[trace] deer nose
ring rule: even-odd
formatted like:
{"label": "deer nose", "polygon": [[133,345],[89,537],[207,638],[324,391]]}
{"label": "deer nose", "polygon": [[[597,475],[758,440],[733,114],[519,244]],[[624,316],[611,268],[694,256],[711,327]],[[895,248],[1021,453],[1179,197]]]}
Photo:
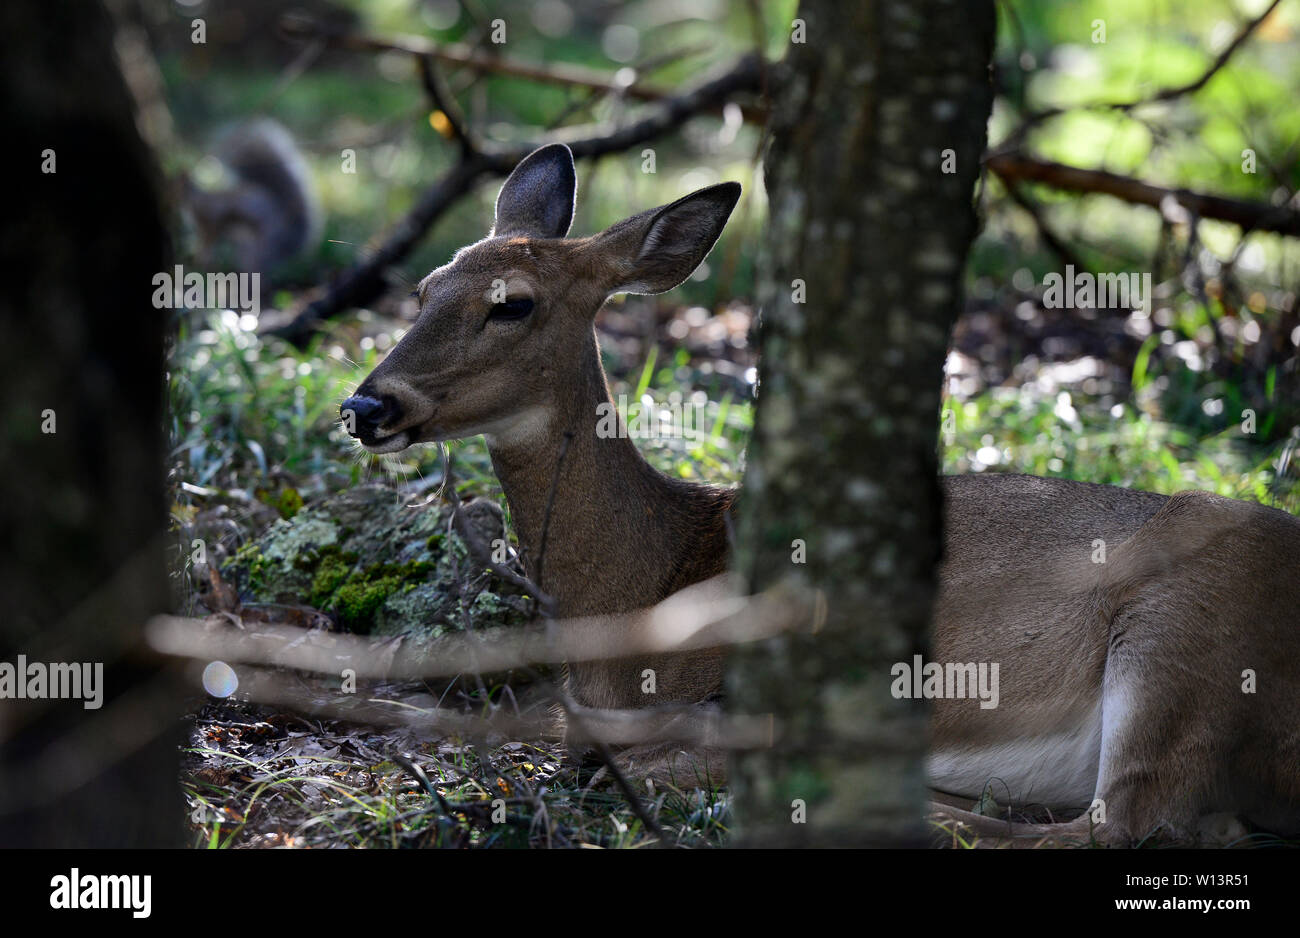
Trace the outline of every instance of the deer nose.
{"label": "deer nose", "polygon": [[[340,414],[348,428],[350,435],[357,437],[372,436],[375,430],[384,424],[392,421],[400,416],[400,409],[395,399],[388,395],[378,399],[365,395],[354,395],[343,402],[340,408]],[[348,417],[350,412],[354,418],[350,421]]]}

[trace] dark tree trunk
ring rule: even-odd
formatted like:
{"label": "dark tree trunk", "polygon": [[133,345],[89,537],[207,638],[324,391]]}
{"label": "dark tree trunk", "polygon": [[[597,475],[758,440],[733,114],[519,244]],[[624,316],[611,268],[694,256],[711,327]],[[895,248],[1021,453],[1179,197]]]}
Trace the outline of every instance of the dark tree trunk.
{"label": "dark tree trunk", "polygon": [[[147,617],[166,609],[161,421],[164,313],[151,305],[152,275],[167,268],[168,254],[156,169],[136,126],[133,107],[114,54],[112,22],[101,5],[80,0],[48,0],[0,6],[0,70],[4,78],[3,120],[7,150],[15,162],[8,173],[1,255],[6,263],[0,313],[6,343],[0,522],[6,541],[0,572],[0,662],[103,663],[103,708],[86,710],[82,700],[0,700],[0,846],[98,846],[178,843],[182,813],[176,777],[178,710],[173,678],[142,648],[141,635]],[[51,152],[56,172],[42,171]]]}
{"label": "dark tree trunk", "polygon": [[[824,593],[825,620],[815,633],[766,643],[736,653],[729,674],[729,693],[738,712],[775,712],[778,729],[774,748],[742,755],[734,768],[740,842],[749,845],[903,845],[921,840],[928,710],[921,702],[892,698],[890,666],[925,653],[940,541],[941,505],[936,473],[940,393],[948,332],[959,310],[965,256],[976,229],[972,200],[992,97],[988,73],[995,23],[992,0],[881,0],[852,4],[804,0],[797,15],[806,23],[805,41],[789,46],[789,80],[777,91],[766,170],[771,225],[763,268],[760,395],[743,500],[739,567],[755,592],[792,579]],[[797,540],[806,543],[806,563],[796,563]],[[803,281],[807,301],[799,302],[795,281]]]}

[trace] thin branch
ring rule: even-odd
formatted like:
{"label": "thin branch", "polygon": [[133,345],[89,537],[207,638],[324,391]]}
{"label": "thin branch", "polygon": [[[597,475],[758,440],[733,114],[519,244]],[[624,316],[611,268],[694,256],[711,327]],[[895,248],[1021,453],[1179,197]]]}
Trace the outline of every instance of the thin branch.
{"label": "thin branch", "polygon": [[1043,242],[1066,264],[1080,271],[1087,270],[1087,265],[1083,263],[1069,246],[1049,225],[1043,215],[1042,207],[1023,191],[1023,187],[1013,182],[1007,182],[1007,190],[1012,200],[1026,212],[1034,223]]}
{"label": "thin branch", "polygon": [[803,630],[814,609],[813,599],[792,589],[779,589],[746,598],[737,594],[732,579],[721,576],[684,589],[655,606],[633,612],[549,621],[546,627],[526,626],[480,630],[471,635],[446,634],[414,649],[376,648],[376,641],[367,637],[314,632],[300,627],[272,624],[239,630],[217,621],[162,615],[150,620],[146,634],[151,647],[161,653],[237,663],[255,662],[308,671],[336,674],[343,661],[361,677],[420,680],[469,673],[476,668],[489,673],[507,671],[524,665],[605,660],[643,654],[683,652],[764,640],[787,632]]}
{"label": "thin branch", "polygon": [[538,554],[535,565],[535,576],[539,582],[542,578],[542,572],[550,525],[555,495],[558,488],[561,471],[569,448],[574,436],[573,431],[566,431],[559,453],[550,489],[544,511]]}
{"label": "thin branch", "polygon": [[1282,0],[1275,0],[1258,16],[1244,23],[1234,38],[1197,79],[1182,85],[1165,88],[1143,98],[1119,102],[1099,102],[1068,107],[1051,107],[1030,113],[999,147],[997,153],[1019,147],[1028,132],[1041,123],[1077,109],[1092,110],[1111,110],[1126,113],[1148,104],[1173,100],[1194,93],[1203,87],[1228,64],[1229,60],[1279,4]]}
{"label": "thin branch", "polygon": [[658,846],[667,848],[668,840],[658,822],[650,813],[618,765],[608,744],[598,734],[592,735],[590,726],[582,715],[584,710],[560,688],[549,682],[545,686],[552,700],[564,710],[568,724],[592,749],[603,764],[616,785],[636,816],[641,820],[646,829],[656,837]]}
{"label": "thin branch", "polygon": [[[558,687],[527,666],[523,671],[544,688],[554,702],[564,710],[567,723],[584,738],[590,738],[593,748],[634,812],[650,832],[654,834],[661,846],[667,846],[667,840],[656,820],[649,813],[617,764],[611,751],[599,735],[591,736],[584,720],[579,716],[581,708]],[[485,553],[485,549],[472,526],[465,518],[451,473],[451,459],[449,451],[444,448],[444,477],[448,499],[452,504],[455,522],[467,541],[472,537],[476,542],[470,553]],[[546,530],[549,524],[553,500],[561,469],[572,437],[572,433],[567,433],[559,455],[544,519],[542,540],[535,566],[536,575],[539,581],[545,552]],[[517,580],[528,585],[528,591],[536,598],[531,621],[535,621],[540,610],[549,619],[553,614],[553,602],[527,578],[520,576]],[[539,597],[546,597],[545,606]]]}
{"label": "thin branch", "polygon": [[308,305],[292,319],[265,331],[302,345],[327,320],[345,310],[370,303],[389,289],[389,271],[406,257],[433,223],[458,199],[471,191],[486,169],[479,158],[460,162],[427,191],[383,243],[360,263],[348,269],[332,284],[324,296]]}
{"label": "thin branch", "polygon": [[454,526],[474,561],[493,571],[495,575],[518,588],[533,598],[546,615],[550,615],[554,608],[554,599],[546,593],[531,579],[494,560],[490,548],[484,542],[478,531],[466,515],[451,476],[450,456],[447,452],[444,468],[444,477],[447,481],[444,494],[452,508]]}
{"label": "thin branch", "polygon": [[473,133],[456,99],[449,88],[434,57],[430,55],[421,55],[416,57],[421,81],[434,107],[444,115],[447,120],[454,138],[460,144],[463,158],[470,158],[481,150],[482,146]]}
{"label": "thin branch", "polygon": [[[468,45],[456,43],[437,43],[420,36],[400,35],[383,38],[342,32],[309,16],[289,14],[281,19],[280,30],[289,39],[323,42],[334,48],[374,52],[402,52],[418,57],[429,56],[445,64],[480,74],[494,74],[608,94],[613,94],[652,103],[672,96],[672,91],[635,82],[627,83],[619,76],[566,63],[550,63],[543,65],[521,62],[486,52]],[[651,71],[656,62],[635,71]]]}
{"label": "thin branch", "polygon": [[1145,205],[1162,210],[1172,202],[1194,216],[1233,223],[1247,230],[1269,231],[1300,238],[1300,213],[1286,205],[1276,206],[1160,186],[1105,171],[1086,169],[1035,158],[1017,151],[989,154],[986,158],[988,168],[1010,185],[1019,182],[1038,182],[1063,190],[1110,195],[1131,203]]}
{"label": "thin branch", "polygon": [[[679,126],[687,119],[725,102],[735,93],[758,90],[763,66],[759,58],[751,54],[741,58],[730,67],[679,94],[662,97],[644,111],[640,119],[616,129],[589,125],[582,127],[568,128],[548,139],[503,149],[491,157],[492,169],[505,176],[520,159],[544,143],[562,142],[568,145],[576,158],[599,156],[632,148]],[[769,75],[778,71],[774,65],[768,65]]]}
{"label": "thin branch", "polygon": [[1275,9],[1282,0],[1275,0],[1257,17],[1245,23],[1234,38],[1201,76],[1193,81],[1183,85],[1164,89],[1149,98],[1123,103],[1111,104],[1112,108],[1126,111],[1149,103],[1171,100],[1200,90],[1225,66],[1237,50]]}

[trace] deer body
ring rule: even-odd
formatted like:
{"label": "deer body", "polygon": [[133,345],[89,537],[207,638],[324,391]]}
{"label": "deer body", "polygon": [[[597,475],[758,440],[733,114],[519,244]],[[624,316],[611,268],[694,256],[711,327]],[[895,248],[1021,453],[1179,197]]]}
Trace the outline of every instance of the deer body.
{"label": "deer body", "polygon": [[[603,438],[597,435],[597,406],[610,399],[593,329],[581,354],[581,374],[570,396],[531,435],[487,435],[493,465],[511,508],[512,519],[532,576],[538,574],[536,559],[542,558],[539,587],[555,598],[557,617],[571,618],[622,613],[651,607],[681,589],[724,572],[727,564],[726,513],[736,493],[732,490],[671,479],[650,466],[626,436]],[[721,653],[695,653],[569,664],[568,685],[572,698],[589,707],[628,709],[663,700],[703,700],[722,687]],[[642,693],[645,668],[655,671],[655,697]],[[548,502],[552,505],[544,552],[542,542]]]}
{"label": "deer body", "polygon": [[[1205,814],[1233,810],[1279,832],[1300,830],[1300,520],[1280,511],[1193,491],[1169,497],[1068,481],[995,474],[944,479],[948,523],[934,615],[934,660],[1000,666],[999,705],[987,709],[976,698],[935,700],[929,778],[938,791],[973,802],[992,781],[996,800],[1079,816],[1065,825],[1013,825],[953,809],[946,813],[988,833],[1038,836],[1055,831],[1122,844],[1162,828],[1186,836]],[[560,145],[530,154],[513,172],[498,197],[493,232],[420,283],[421,318],[342,407],[356,420],[353,434],[372,452],[392,452],[414,443],[485,435],[529,570],[563,617],[601,616],[646,608],[725,569],[731,491],[669,479],[649,466],[625,436],[601,437],[597,417],[610,399],[592,320],[609,294],[663,292],[684,280],[709,253],[739,196],[739,185],[722,183],[626,220],[595,236],[568,239],[575,189],[572,156]],[[601,708],[639,708],[674,700],[711,707],[723,683],[720,651],[633,657],[570,665],[569,690],[578,703]],[[678,753],[654,750],[631,762],[643,774],[671,777],[657,767]],[[716,753],[700,755],[714,783],[723,775]],[[654,695],[642,689],[646,670],[654,671]]]}
{"label": "deer body", "polygon": [[977,699],[936,699],[928,774],[935,789],[975,800],[989,783],[998,802],[1047,808],[1074,821],[1066,825],[1015,825],[963,817],[984,834],[1040,837],[1061,832],[1125,844],[1164,828],[1165,834],[1191,839],[1205,816],[1236,812],[1276,833],[1300,833],[1300,519],[1275,509],[1195,491],[1165,496],[1107,486],[1012,475],[947,478],[946,554],[935,611],[934,659],[946,662],[1000,662],[1001,693],[998,708],[981,709]]}

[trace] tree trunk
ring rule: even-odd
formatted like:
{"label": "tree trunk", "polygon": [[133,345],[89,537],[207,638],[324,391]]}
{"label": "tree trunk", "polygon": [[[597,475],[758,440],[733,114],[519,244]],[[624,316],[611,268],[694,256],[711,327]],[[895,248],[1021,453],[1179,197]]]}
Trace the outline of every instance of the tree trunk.
{"label": "tree trunk", "polygon": [[178,700],[170,674],[142,648],[141,633],[148,616],[166,610],[161,420],[164,314],[151,304],[153,274],[167,269],[168,253],[155,165],[136,127],[133,105],[114,55],[113,25],[102,5],[75,0],[0,6],[0,68],[6,89],[1,123],[16,164],[8,179],[1,251],[7,262],[0,312],[6,344],[4,441],[0,446],[0,527],[10,539],[0,571],[0,664],[85,664],[102,666],[102,707],[87,709],[84,699],[13,699],[13,683],[0,703],[0,846],[82,847],[176,844],[183,817],[177,782]]}
{"label": "tree trunk", "polygon": [[937,455],[940,395],[948,332],[959,311],[964,261],[976,228],[972,200],[992,97],[988,71],[996,26],[992,0],[878,0],[856,4],[803,0],[788,55],[789,78],[776,93],[766,171],[771,223],[763,263],[760,394],[743,499],[738,568],[756,592],[788,580],[823,592],[825,618],[815,631],[742,649],[732,659],[728,682],[734,710],[776,714],[775,746],[738,757],[734,773],[740,843],[751,846],[902,845],[921,843],[928,709],[923,702],[891,697],[891,666],[925,653],[941,543]]}

